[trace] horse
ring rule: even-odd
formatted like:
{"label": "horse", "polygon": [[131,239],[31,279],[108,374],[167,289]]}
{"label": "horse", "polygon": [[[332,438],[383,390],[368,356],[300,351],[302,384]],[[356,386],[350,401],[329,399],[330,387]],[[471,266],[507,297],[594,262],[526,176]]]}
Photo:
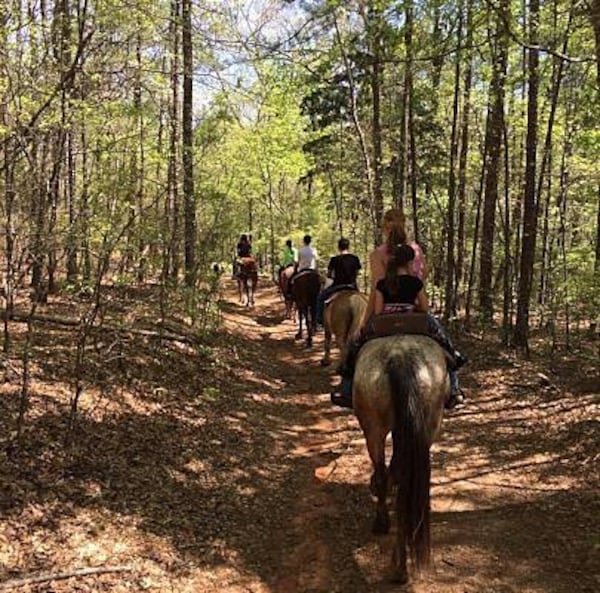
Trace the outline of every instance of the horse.
{"label": "horse", "polygon": [[321,286],[321,278],[317,272],[313,270],[304,270],[293,278],[291,288],[291,294],[298,313],[299,329],[294,339],[302,339],[303,331],[303,318],[306,322],[307,335],[306,346],[312,348],[312,338],[315,332],[316,320],[316,302]]}
{"label": "horse", "polygon": [[240,300],[240,304],[244,302],[243,296],[245,295],[246,298],[245,303],[247,307],[254,306],[254,296],[258,280],[258,272],[255,258],[249,257],[244,257],[246,258],[241,258],[236,276]]}
{"label": "horse", "polygon": [[285,304],[285,319],[292,319],[294,316],[294,303],[289,290],[288,291],[288,286],[290,279],[294,272],[294,266],[289,266],[280,271],[278,282],[278,287]]}
{"label": "horse", "polygon": [[[408,582],[407,561],[407,547],[416,570],[429,566],[431,553],[430,530],[430,447],[440,433],[445,400],[450,391],[445,355],[441,347],[432,339],[424,335],[395,335],[370,340],[362,348],[357,358],[353,388],[353,406],[366,440],[366,445],[374,469],[370,483],[371,491],[377,499],[373,532],[381,534],[389,532],[390,520],[386,500],[388,485],[397,485],[395,502],[397,521],[397,530],[392,561],[392,580],[401,583]],[[387,470],[385,457],[385,440],[391,430],[393,441],[393,453]]]}
{"label": "horse", "polygon": [[345,360],[348,339],[358,328],[367,305],[368,299],[365,295],[355,290],[342,290],[333,296],[333,300],[327,305],[324,315],[324,355],[321,361],[321,366],[328,366],[331,362],[331,342],[333,335],[341,353],[341,360]]}

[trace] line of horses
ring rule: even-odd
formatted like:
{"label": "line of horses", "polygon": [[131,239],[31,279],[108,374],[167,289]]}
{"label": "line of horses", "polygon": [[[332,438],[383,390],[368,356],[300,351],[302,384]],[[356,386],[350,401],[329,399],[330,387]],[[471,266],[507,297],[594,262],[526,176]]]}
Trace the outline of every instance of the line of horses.
{"label": "line of horses", "polygon": [[[388,493],[394,488],[397,529],[393,550],[391,579],[398,583],[408,583],[407,556],[417,571],[427,567],[431,559],[430,520],[430,447],[440,434],[445,401],[450,390],[445,357],[441,347],[429,336],[401,334],[371,339],[362,347],[356,363],[353,386],[353,408],[365,437],[367,449],[373,466],[370,488],[377,501],[373,529],[376,534],[388,533],[391,523],[387,500]],[[331,343],[334,338],[343,357],[368,303],[366,296],[356,291],[345,290],[337,293],[324,312],[324,354],[321,364],[328,365],[331,361]],[[286,315],[291,319],[294,305],[298,316],[297,340],[303,337],[303,321],[306,327],[306,346],[311,348],[316,325],[316,302],[322,283],[318,273],[310,272],[295,275],[289,291],[286,286],[292,272],[284,271],[280,279],[280,289],[286,304]],[[393,444],[391,460],[386,464],[385,441],[391,431]],[[251,282],[252,295],[257,284]]]}

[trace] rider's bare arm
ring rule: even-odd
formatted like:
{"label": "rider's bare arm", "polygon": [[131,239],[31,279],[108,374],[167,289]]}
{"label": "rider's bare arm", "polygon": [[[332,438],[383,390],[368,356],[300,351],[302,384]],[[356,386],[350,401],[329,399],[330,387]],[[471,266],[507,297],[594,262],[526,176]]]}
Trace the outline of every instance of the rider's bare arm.
{"label": "rider's bare arm", "polygon": [[420,312],[426,313],[428,310],[428,298],[426,294],[425,289],[421,289],[417,296],[416,301],[416,310]]}
{"label": "rider's bare arm", "polygon": [[384,301],[383,294],[378,290],[373,291],[374,297],[374,301],[373,314],[378,315],[382,313],[384,308]]}

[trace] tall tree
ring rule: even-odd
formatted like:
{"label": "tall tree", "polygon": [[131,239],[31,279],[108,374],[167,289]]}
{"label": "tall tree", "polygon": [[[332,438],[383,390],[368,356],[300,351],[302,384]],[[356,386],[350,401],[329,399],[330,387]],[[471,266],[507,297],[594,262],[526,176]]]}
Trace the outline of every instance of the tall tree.
{"label": "tall tree", "polygon": [[172,0],[169,26],[170,48],[170,89],[169,132],[169,145],[167,175],[167,193],[165,210],[167,225],[166,234],[165,275],[174,280],[178,277],[180,266],[180,206],[178,152],[178,147],[180,142],[179,109],[179,78],[180,58],[179,54],[180,46],[180,27],[179,27],[181,8],[180,0]]}
{"label": "tall tree", "polygon": [[471,94],[473,67],[472,47],[473,35],[472,16],[473,12],[472,5],[472,0],[466,0],[466,38],[465,45],[466,61],[464,73],[460,141],[460,152],[458,170],[457,205],[458,209],[457,242],[456,279],[456,290],[458,291],[464,275],[465,249],[465,223],[467,168],[467,159],[469,148],[469,141],[471,109]]}
{"label": "tall tree", "polygon": [[492,37],[494,45],[493,52],[492,79],[490,84],[488,114],[486,131],[485,166],[485,183],[482,228],[482,238],[480,255],[479,300],[482,317],[486,320],[491,320],[493,315],[493,300],[492,287],[493,265],[493,252],[495,233],[495,218],[498,193],[498,182],[504,124],[504,107],[505,81],[507,68],[508,38],[507,26],[509,5],[507,0],[502,0],[494,12],[495,31]]}
{"label": "tall tree", "polygon": [[455,70],[452,115],[452,123],[450,145],[449,174],[448,186],[447,227],[448,238],[446,256],[446,278],[444,300],[444,318],[448,319],[455,311],[456,294],[455,289],[456,262],[455,253],[455,226],[456,204],[456,161],[458,154],[459,118],[460,73],[461,53],[460,49],[462,44],[463,26],[462,10],[461,10],[458,23],[457,40],[457,50],[455,58]]}
{"label": "tall tree", "polygon": [[182,121],[183,165],[184,215],[185,220],[184,231],[185,259],[185,282],[188,287],[194,286],[196,278],[196,204],[194,188],[193,95],[193,57],[192,34],[192,0],[182,0],[182,43],[183,65],[183,98]]}
{"label": "tall tree", "polygon": [[381,228],[383,213],[382,167],[381,106],[381,88],[383,73],[382,49],[383,43],[382,34],[383,21],[379,2],[376,0],[369,2],[368,11],[366,18],[369,47],[369,52],[371,60],[371,73],[372,123],[373,165],[373,203],[371,207],[375,228]]}
{"label": "tall tree", "polygon": [[530,0],[529,7],[528,85],[527,131],[526,142],[526,160],[522,238],[516,324],[513,338],[515,345],[527,348],[528,344],[530,299],[531,295],[537,231],[538,207],[538,200],[536,194],[536,177],[539,75],[538,71],[539,61],[538,39],[539,19],[539,0]]}

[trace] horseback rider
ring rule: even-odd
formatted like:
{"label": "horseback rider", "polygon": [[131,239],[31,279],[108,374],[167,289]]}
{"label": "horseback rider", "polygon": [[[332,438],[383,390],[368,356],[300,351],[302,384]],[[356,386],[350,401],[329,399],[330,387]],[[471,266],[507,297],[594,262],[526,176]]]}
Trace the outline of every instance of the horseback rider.
{"label": "horseback rider", "polygon": [[236,248],[237,252],[237,258],[240,259],[248,257],[251,257],[252,251],[252,246],[246,234],[242,234]]}
{"label": "horseback rider", "polygon": [[[340,369],[343,378],[340,391],[332,392],[331,397],[332,403],[345,407],[352,407],[352,380],[355,360],[364,341],[370,337],[368,327],[372,316],[404,309],[428,312],[428,302],[422,278],[415,272],[415,267],[425,277],[426,269],[423,252],[415,242],[407,244],[404,226],[404,215],[399,209],[392,209],[384,215],[384,231],[388,237],[385,244],[371,252],[370,256],[373,285],[368,305],[359,328],[351,343],[346,360],[342,362]],[[445,407],[453,408],[465,398],[459,386],[456,371],[468,360],[456,349],[438,319],[428,313],[427,318],[428,334],[434,339],[447,351],[452,360],[448,367],[451,386],[451,393]]]}
{"label": "horseback rider", "polygon": [[362,268],[360,259],[349,251],[350,243],[348,239],[341,237],[338,242],[338,255],[331,257],[328,265],[327,276],[332,279],[332,283],[321,291],[317,301],[316,320],[318,326],[323,324],[323,319],[325,306],[325,302],[335,293],[343,289],[347,289],[358,290],[356,281],[359,270]]}
{"label": "horseback rider", "polygon": [[288,296],[291,296],[291,289],[294,279],[301,271],[310,270],[317,272],[318,255],[315,248],[311,246],[312,238],[310,235],[306,234],[303,238],[303,245],[298,252],[296,269],[288,281],[287,288]]}
{"label": "horseback rider", "polygon": [[291,239],[286,240],[281,260],[281,265],[279,269],[278,278],[284,270],[290,267],[294,267],[298,261],[298,253],[297,249],[293,247],[293,244]]}
{"label": "horseback rider", "polygon": [[316,249],[311,246],[312,237],[308,234],[303,237],[303,246],[298,253],[298,262],[297,271],[299,272],[306,269],[317,270],[318,255]]}

